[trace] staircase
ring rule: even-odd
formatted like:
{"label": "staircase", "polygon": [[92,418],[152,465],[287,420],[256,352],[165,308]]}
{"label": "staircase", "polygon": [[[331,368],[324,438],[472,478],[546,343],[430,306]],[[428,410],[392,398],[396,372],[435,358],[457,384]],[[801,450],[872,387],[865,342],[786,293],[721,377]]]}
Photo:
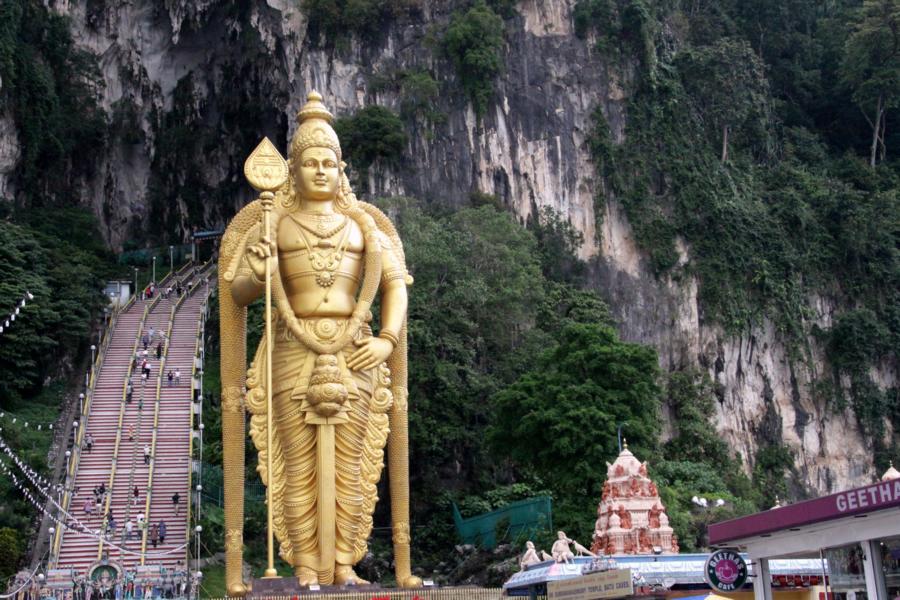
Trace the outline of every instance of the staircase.
{"label": "staircase", "polygon": [[[155,303],[140,302],[133,304],[119,316],[102,368],[98,374],[86,429],[94,438],[93,452],[82,451],[74,481],[76,492],[71,501],[69,512],[94,532],[105,531],[104,512],[110,511],[116,522],[116,532],[105,541],[70,528],[64,532],[55,566],[84,573],[91,564],[104,557],[128,569],[142,564],[172,567],[186,558],[187,524],[187,505],[190,499],[189,478],[192,391],[191,378],[196,344],[197,326],[205,302],[206,286],[202,285],[179,302],[175,293],[168,299],[158,298]],[[142,384],[139,365],[133,374],[133,402],[124,403],[124,391],[135,347],[139,352],[144,348],[139,338],[153,326],[156,339],[148,347],[148,359],[152,367],[149,379]],[[110,492],[103,504],[104,509],[89,516],[84,511],[85,500],[94,500],[92,490],[103,483]],[[166,524],[165,543],[154,548],[148,534],[151,525],[163,520]],[[166,371],[180,369],[181,385],[167,385]],[[161,360],[156,360],[156,344],[163,339],[160,333],[169,333],[168,345],[164,340]],[[171,499],[176,490],[182,499],[177,519]],[[134,535],[126,541],[125,523],[130,518],[134,523]],[[136,527],[138,513],[146,515],[146,528],[143,532]],[[144,445],[151,446],[151,464],[144,462]],[[134,502],[133,489],[139,489],[138,503]],[[149,303],[150,308],[141,327],[145,309]],[[134,439],[129,439],[129,429],[134,427]]]}

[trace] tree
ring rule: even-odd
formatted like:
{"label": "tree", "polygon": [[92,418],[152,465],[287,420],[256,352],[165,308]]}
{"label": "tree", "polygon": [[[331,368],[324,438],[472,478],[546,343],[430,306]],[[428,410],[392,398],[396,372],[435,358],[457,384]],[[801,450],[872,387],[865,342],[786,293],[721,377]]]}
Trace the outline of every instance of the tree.
{"label": "tree", "polygon": [[845,52],[841,66],[841,79],[852,91],[852,98],[863,114],[872,131],[869,162],[870,167],[874,168],[878,157],[883,161],[886,155],[885,134],[887,109],[896,107],[900,101],[900,0],[866,0],[857,15],[857,20],[845,46]]}
{"label": "tree", "polygon": [[768,116],[769,90],[763,63],[747,42],[738,38],[723,38],[708,46],[690,49],[680,58],[678,63],[685,87],[690,94],[702,117],[717,132],[721,132],[721,162],[728,160],[729,135],[752,119],[765,122]]}
{"label": "tree", "polygon": [[22,550],[19,538],[19,533],[15,530],[7,527],[0,529],[0,578],[5,580],[15,573],[21,558]]}
{"label": "tree", "polygon": [[651,455],[655,449],[658,431],[660,390],[656,382],[658,371],[656,351],[649,347],[621,341],[612,327],[598,324],[570,324],[560,333],[557,345],[547,350],[534,361],[532,368],[513,384],[495,394],[492,399],[497,415],[488,434],[496,453],[534,472],[556,495],[557,513],[563,521],[576,523],[583,527],[591,520],[605,474],[604,464],[617,455],[616,424],[628,421],[629,442],[641,456]]}
{"label": "tree", "polygon": [[364,174],[377,159],[383,159],[396,165],[404,153],[408,138],[403,129],[403,123],[397,115],[385,107],[373,105],[364,107],[352,116],[338,119],[335,123],[335,129],[340,139],[345,157],[350,164]]}
{"label": "tree", "polygon": [[493,80],[500,70],[503,63],[500,53],[504,42],[503,19],[481,0],[465,13],[455,13],[442,41],[444,51],[455,66],[463,88],[469,97],[478,116],[483,115],[493,92]]}

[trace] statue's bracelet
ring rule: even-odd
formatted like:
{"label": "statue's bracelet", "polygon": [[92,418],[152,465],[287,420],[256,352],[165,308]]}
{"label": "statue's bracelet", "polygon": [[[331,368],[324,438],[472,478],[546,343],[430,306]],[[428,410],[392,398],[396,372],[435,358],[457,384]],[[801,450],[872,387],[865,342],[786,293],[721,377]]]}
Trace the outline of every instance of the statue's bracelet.
{"label": "statue's bracelet", "polygon": [[399,339],[396,335],[389,331],[381,330],[378,337],[390,341],[395,348],[399,345]]}

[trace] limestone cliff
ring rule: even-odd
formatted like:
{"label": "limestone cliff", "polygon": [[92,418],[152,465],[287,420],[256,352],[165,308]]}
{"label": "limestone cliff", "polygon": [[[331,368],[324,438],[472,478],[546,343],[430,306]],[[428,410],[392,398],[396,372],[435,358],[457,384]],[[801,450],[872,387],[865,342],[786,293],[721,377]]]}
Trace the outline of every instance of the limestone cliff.
{"label": "limestone cliff", "polygon": [[[284,148],[294,125],[293,117],[308,91],[316,88],[339,116],[371,103],[399,109],[398,90],[373,85],[372,79],[405,69],[424,68],[436,75],[444,91],[435,107],[447,118],[435,125],[408,120],[409,146],[399,166],[375,164],[359,192],[366,196],[409,195],[433,203],[460,204],[475,190],[495,195],[524,219],[537,207],[551,206],[569,219],[585,236],[581,255],[593,263],[594,285],[607,299],[626,339],[655,344],[665,369],[696,365],[708,371],[720,390],[716,424],[721,435],[749,461],[761,440],[782,440],[795,452],[797,472],[819,493],[870,481],[874,473],[869,449],[849,409],[837,415],[812,393],[811,383],[823,365],[823,350],[812,342],[811,361],[793,361],[775,328],[766,322],[737,336],[704,319],[695,278],[654,277],[634,240],[625,215],[615,201],[594,205],[599,182],[586,145],[591,113],[599,107],[609,123],[613,142],[626,143],[624,131],[630,82],[628,65],[613,65],[589,43],[573,35],[572,10],[575,0],[521,0],[506,23],[505,65],[490,106],[480,121],[462,93],[455,93],[454,70],[427,45],[430,30],[449,21],[452,2],[421,1],[420,10],[396,19],[380,39],[363,43],[354,38],[334,47],[319,48],[307,39],[307,21],[296,0],[227,3],[214,0],[127,1],[56,2],[52,8],[71,17],[78,43],[98,54],[104,83],[102,104],[110,115],[118,115],[118,133],[96,157],[97,171],[84,188],[82,201],[92,204],[110,244],[117,248],[132,235],[144,236],[147,220],[162,215],[172,238],[182,239],[190,225],[219,226],[250,198],[240,173],[242,161],[262,133]],[[7,119],[0,119],[0,194],[5,192],[19,150]],[[198,206],[153,196],[155,191],[189,183],[218,200]],[[828,326],[836,308],[825,299],[810,298],[817,322]],[[880,386],[897,385],[897,372],[887,368],[871,373]],[[681,261],[691,261],[690,247],[680,245]],[[181,128],[181,146],[172,141],[172,129]],[[165,156],[189,147],[193,155]]]}

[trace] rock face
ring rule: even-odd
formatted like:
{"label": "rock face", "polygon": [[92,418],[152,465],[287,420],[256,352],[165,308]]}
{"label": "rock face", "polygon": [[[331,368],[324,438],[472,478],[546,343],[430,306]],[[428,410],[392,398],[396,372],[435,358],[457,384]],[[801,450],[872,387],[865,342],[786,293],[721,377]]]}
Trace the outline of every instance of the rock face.
{"label": "rock face", "polygon": [[[783,441],[795,453],[797,474],[820,494],[870,481],[874,474],[870,453],[851,412],[836,414],[813,396],[810,386],[823,361],[821,348],[811,347],[812,360],[796,365],[772,324],[764,323],[735,337],[703,319],[695,278],[657,279],[650,271],[616,202],[594,205],[599,183],[585,143],[593,110],[602,109],[615,143],[624,143],[629,65],[613,66],[571,30],[574,0],[521,0],[506,24],[505,65],[490,106],[480,121],[459,89],[451,65],[427,44],[429,34],[449,21],[454,2],[422,0],[418,12],[396,19],[381,38],[364,44],[354,38],[324,49],[307,39],[307,22],[299,1],[235,2],[204,0],[61,2],[52,8],[71,17],[77,42],[98,55],[105,85],[102,102],[110,115],[120,115],[117,134],[97,157],[96,175],[83,186],[83,202],[93,206],[109,244],[119,249],[127,238],[145,237],[145,223],[162,215],[167,226],[166,243],[186,237],[190,226],[218,227],[251,198],[241,175],[242,160],[264,133],[283,149],[294,126],[293,117],[309,89],[316,88],[336,115],[347,115],[367,104],[381,104],[399,112],[400,90],[374,85],[375,78],[410,69],[428,69],[443,87],[435,106],[446,118],[437,124],[407,119],[408,149],[398,166],[375,164],[357,190],[361,196],[408,195],[432,202],[459,206],[474,190],[495,195],[524,219],[538,207],[553,206],[585,235],[581,255],[594,265],[593,283],[607,299],[626,339],[655,344],[665,369],[697,366],[708,371],[721,390],[715,422],[719,433],[750,463],[761,441]],[[19,148],[0,114],[0,195]],[[157,193],[185,188],[189,180],[194,189],[214,190],[199,204]],[[810,302],[820,323],[829,324],[835,307],[815,297]],[[189,151],[173,146],[171,130],[178,127],[197,140]],[[873,372],[879,385],[896,385],[896,372]],[[682,243],[682,262],[690,262],[690,248]],[[174,159],[190,168],[171,169]]]}

